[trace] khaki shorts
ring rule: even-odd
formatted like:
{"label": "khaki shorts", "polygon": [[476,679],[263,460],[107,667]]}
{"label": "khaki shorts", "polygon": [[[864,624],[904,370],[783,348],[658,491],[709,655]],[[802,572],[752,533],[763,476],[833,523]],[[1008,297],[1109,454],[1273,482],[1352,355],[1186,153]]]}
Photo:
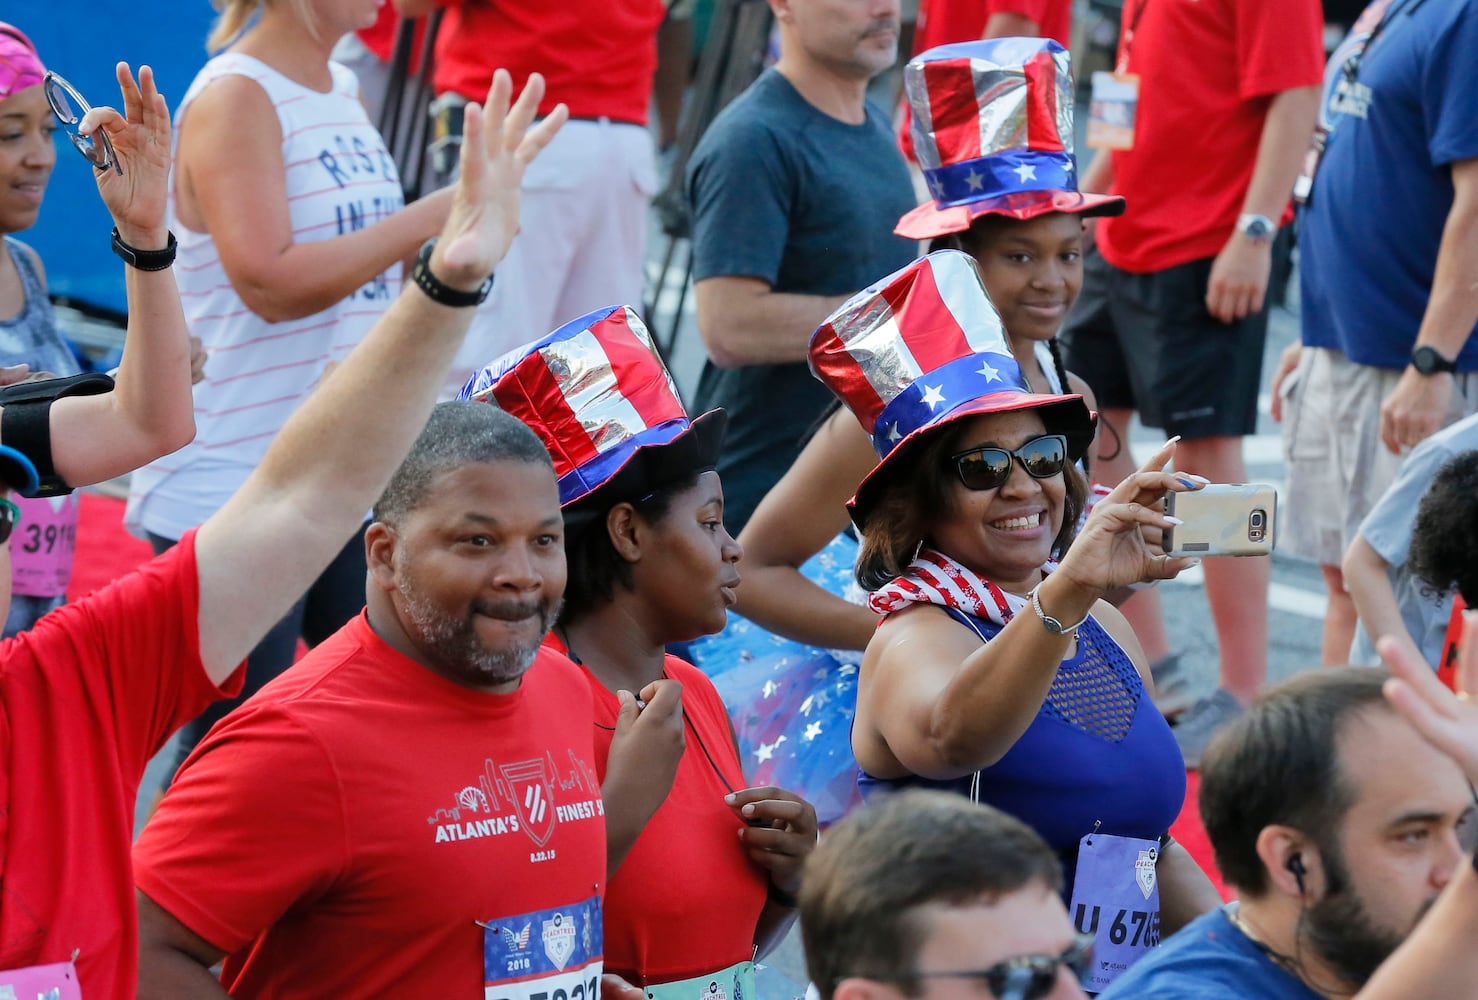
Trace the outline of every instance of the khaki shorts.
{"label": "khaki shorts", "polygon": [[[1283,447],[1287,476],[1285,495],[1279,511],[1278,547],[1328,566],[1339,566],[1363,519],[1393,481],[1406,454],[1392,455],[1380,439],[1380,406],[1399,381],[1402,371],[1355,364],[1335,349],[1304,348],[1297,369],[1283,384]],[[1478,374],[1456,375],[1453,399],[1443,426],[1478,410]]]}

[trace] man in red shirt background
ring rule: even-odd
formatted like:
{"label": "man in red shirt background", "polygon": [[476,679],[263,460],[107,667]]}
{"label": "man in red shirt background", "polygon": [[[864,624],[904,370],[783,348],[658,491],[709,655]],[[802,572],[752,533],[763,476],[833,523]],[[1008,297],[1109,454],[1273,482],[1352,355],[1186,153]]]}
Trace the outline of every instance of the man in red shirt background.
{"label": "man in red shirt background", "polygon": [[[657,32],[667,11],[664,0],[563,0],[547,3],[524,0],[393,0],[402,16],[418,16],[441,6],[448,8],[437,37],[433,82],[440,108],[485,94],[495,66],[509,69],[516,87],[535,69],[546,77],[547,89],[541,115],[560,102],[570,109],[570,120],[524,177],[520,233],[499,269],[499,280],[477,318],[453,369],[454,391],[466,377],[495,358],[579,316],[612,303],[643,301],[647,210],[658,183],[653,140],[646,126],[657,62]],[[455,119],[455,108],[442,112]]]}
{"label": "man in red shirt background", "polygon": [[[1090,381],[1113,434],[1101,435],[1098,478],[1111,483],[1135,471],[1126,441],[1128,420],[1137,409],[1144,423],[1181,437],[1176,464],[1222,483],[1245,479],[1241,438],[1255,430],[1267,317],[1266,301],[1273,235],[1283,218],[1315,124],[1323,60],[1321,11],[1317,0],[1130,0],[1123,12],[1117,69],[1122,106],[1132,124],[1127,147],[1101,151],[1082,180],[1081,189],[1126,197],[1125,215],[1097,222],[1095,246],[1086,256],[1083,292],[1063,329],[1066,364]],[[1205,563],[1205,584],[1220,646],[1220,688],[1189,711],[1175,730],[1189,766],[1195,767],[1209,735],[1244,706],[1264,683],[1267,664],[1268,560],[1218,559]],[[1170,652],[1154,596],[1140,594],[1125,607],[1152,663]]]}

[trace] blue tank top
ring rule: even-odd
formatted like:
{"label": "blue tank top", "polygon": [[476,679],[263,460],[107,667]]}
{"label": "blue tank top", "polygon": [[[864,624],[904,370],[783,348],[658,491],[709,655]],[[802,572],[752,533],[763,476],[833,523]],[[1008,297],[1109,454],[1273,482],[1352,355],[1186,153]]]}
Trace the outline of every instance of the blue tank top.
{"label": "blue tank top", "polygon": [[23,290],[24,300],[20,313],[8,318],[0,318],[0,364],[9,365],[24,363],[29,365],[33,373],[46,371],[58,376],[78,374],[81,366],[57,329],[54,313],[30,255],[19,242],[7,236],[3,238],[3,250],[15,264]]}
{"label": "blue tank top", "polygon": [[[1070,900],[1080,838],[1092,832],[1154,840],[1166,832],[1183,807],[1186,787],[1184,761],[1169,727],[1147,694],[1141,678],[1125,651],[1091,616],[1080,628],[1075,656],[1061,664],[1045,701],[1027,730],[998,762],[973,774],[942,781],[913,776],[884,780],[863,773],[858,780],[865,797],[908,787],[927,787],[957,792],[1017,817],[1035,829],[1062,858],[1065,881],[1064,898]],[[945,611],[988,643],[1001,627],[947,607]]]}

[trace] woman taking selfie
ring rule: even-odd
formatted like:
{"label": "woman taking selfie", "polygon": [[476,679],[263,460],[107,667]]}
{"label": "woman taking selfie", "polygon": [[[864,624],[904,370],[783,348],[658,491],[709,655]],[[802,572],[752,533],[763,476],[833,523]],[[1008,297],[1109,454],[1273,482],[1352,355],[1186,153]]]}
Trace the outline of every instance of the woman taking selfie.
{"label": "woman taking selfie", "polygon": [[1189,855],[1165,835],[1184,803],[1184,766],[1168,725],[1153,705],[1147,665],[1127,622],[1102,596],[1112,588],[1175,575],[1192,561],[1170,558],[1147,542],[1144,531],[1174,526],[1159,505],[1167,492],[1200,488],[1195,478],[1162,471],[1174,453],[1174,441],[1096,504],[1078,537],[1072,537],[1087,489],[1073,464],[1092,439],[1093,420],[1080,397],[1029,393],[969,257],[942,250],[916,262],[840,308],[811,341],[811,366],[869,431],[880,460],[849,506],[863,540],[857,570],[873,611],[883,616],[862,661],[851,744],[868,789],[921,785],[950,788],[1014,814],[1034,827],[1063,858],[1067,899],[1084,932],[1105,917],[1138,921],[1132,943],[1111,942],[1125,966],[1159,939],[1148,926],[1170,932],[1219,899]]}

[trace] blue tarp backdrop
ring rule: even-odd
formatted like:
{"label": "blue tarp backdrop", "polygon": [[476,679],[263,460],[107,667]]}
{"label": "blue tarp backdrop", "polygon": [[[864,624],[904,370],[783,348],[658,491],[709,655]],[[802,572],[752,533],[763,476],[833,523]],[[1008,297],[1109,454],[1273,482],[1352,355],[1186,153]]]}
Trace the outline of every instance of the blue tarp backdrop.
{"label": "blue tarp backdrop", "polygon": [[[215,13],[207,0],[8,0],[0,3],[0,19],[16,24],[31,38],[48,68],[67,78],[93,105],[118,104],[120,97],[112,69],[118,60],[127,61],[135,70],[144,63],[153,67],[171,113],[207,56],[203,43]],[[89,165],[74,151],[63,133],[57,132],[58,159],[37,225],[18,236],[41,253],[51,292],[82,305],[122,313],[125,307],[122,263],[109,250],[110,219],[97,194]]]}

